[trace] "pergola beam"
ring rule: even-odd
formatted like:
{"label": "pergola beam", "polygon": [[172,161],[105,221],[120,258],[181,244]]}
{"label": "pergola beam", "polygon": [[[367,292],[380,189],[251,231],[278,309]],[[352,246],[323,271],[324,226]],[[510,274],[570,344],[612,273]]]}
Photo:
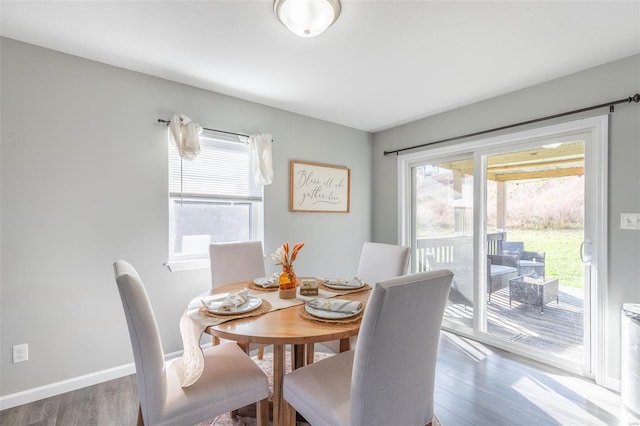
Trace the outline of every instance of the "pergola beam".
{"label": "pergola beam", "polygon": [[584,167],[576,167],[572,168],[563,168],[516,173],[497,174],[487,173],[487,178],[499,182],[503,182],[516,180],[539,179],[572,176],[579,176],[584,175]]}

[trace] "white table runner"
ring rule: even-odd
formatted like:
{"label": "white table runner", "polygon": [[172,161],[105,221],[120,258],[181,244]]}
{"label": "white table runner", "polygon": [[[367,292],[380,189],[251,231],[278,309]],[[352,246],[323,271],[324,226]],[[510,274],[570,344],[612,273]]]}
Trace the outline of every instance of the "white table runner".
{"label": "white table runner", "polygon": [[[183,356],[170,362],[169,367],[174,369],[183,387],[188,387],[197,381],[202,374],[204,367],[204,355],[200,343],[201,336],[208,327],[220,324],[227,321],[238,319],[238,316],[228,317],[213,317],[200,312],[201,300],[208,300],[226,296],[224,294],[196,296],[190,303],[181,317],[179,326],[183,344]],[[297,298],[287,299],[281,299],[277,291],[267,292],[250,290],[248,295],[259,297],[272,305],[268,312],[303,304],[307,300],[315,298],[331,298],[339,295],[335,293],[319,290],[319,295],[314,297],[300,296],[298,288]],[[245,316],[250,316],[250,312]]]}

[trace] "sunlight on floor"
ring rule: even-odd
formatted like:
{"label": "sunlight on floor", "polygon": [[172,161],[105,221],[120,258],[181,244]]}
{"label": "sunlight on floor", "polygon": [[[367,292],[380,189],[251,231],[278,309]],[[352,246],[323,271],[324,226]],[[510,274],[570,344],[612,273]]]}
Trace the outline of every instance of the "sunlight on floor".
{"label": "sunlight on floor", "polygon": [[[512,389],[516,390],[522,397],[527,400],[538,409],[560,424],[565,424],[566,419],[559,415],[558,413],[562,408],[576,404],[576,400],[573,400],[558,392],[531,376],[527,375],[512,385]],[[585,424],[595,425],[603,423],[596,418],[587,412],[589,411],[584,411],[584,417],[579,420]],[[573,391],[567,390],[567,393],[573,394]]]}
{"label": "sunlight on floor", "polygon": [[480,343],[471,340],[465,339],[453,334],[449,333],[442,334],[471,358],[478,362],[484,360],[487,356],[493,352],[487,347]]}

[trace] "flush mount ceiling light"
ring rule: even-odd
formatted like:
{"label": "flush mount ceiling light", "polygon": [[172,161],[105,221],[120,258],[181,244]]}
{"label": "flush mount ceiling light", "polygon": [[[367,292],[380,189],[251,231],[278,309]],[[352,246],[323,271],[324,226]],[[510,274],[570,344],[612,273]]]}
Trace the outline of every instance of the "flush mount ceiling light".
{"label": "flush mount ceiling light", "polygon": [[274,0],[274,11],[279,20],[291,31],[295,34],[302,37],[312,37],[320,34],[336,21],[341,11],[340,0]]}

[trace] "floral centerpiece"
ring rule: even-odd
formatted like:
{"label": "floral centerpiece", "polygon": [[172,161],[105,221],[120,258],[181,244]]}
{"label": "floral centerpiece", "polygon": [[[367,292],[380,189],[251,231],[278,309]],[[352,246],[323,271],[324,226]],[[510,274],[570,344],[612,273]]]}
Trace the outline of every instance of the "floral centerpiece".
{"label": "floral centerpiece", "polygon": [[305,244],[303,243],[298,243],[294,245],[291,251],[291,255],[289,252],[289,242],[285,242],[271,256],[276,262],[278,264],[282,266],[282,271],[279,277],[279,289],[281,298],[293,298],[296,294],[297,278],[293,268],[293,264],[299,252]]}

